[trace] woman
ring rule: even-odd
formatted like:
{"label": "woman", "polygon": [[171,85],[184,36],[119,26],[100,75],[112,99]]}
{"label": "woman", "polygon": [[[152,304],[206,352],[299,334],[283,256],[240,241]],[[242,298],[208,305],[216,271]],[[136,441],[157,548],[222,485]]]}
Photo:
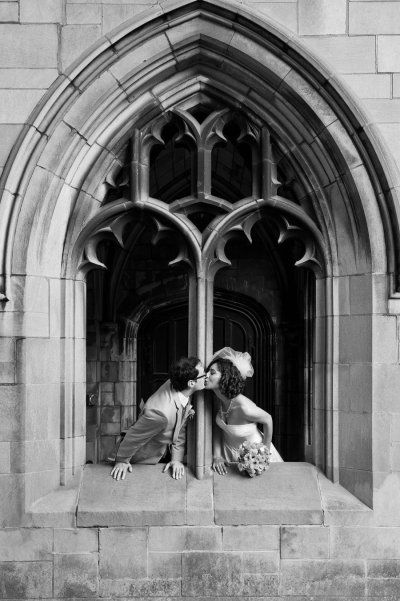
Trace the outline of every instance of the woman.
{"label": "woman", "polygon": [[249,354],[235,351],[229,347],[224,347],[214,355],[207,369],[205,384],[206,390],[213,390],[220,402],[220,407],[216,419],[216,424],[220,427],[213,438],[213,469],[221,475],[227,474],[226,465],[232,463],[236,463],[238,459],[238,448],[243,441],[260,443],[264,438],[257,426],[258,422],[263,425],[265,439],[264,443],[271,452],[271,461],[276,462],[283,461],[279,454],[271,442],[273,426],[271,416],[242,394],[246,378],[252,376],[254,372]]}

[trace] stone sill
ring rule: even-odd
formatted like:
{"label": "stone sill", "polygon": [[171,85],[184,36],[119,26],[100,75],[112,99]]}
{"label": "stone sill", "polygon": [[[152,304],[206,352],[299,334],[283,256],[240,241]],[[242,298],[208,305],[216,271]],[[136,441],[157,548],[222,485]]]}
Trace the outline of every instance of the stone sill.
{"label": "stone sill", "polygon": [[200,481],[187,470],[184,478],[177,481],[162,473],[163,465],[137,465],[124,481],[117,482],[110,478],[110,465],[86,465],[80,485],[60,489],[36,502],[29,514],[29,525],[39,527],[78,527],[200,525],[282,524],[295,525],[316,524],[335,525],[367,525],[371,523],[373,512],[342,487],[329,481],[317,468],[307,463],[273,463],[266,474],[252,479],[231,469],[227,476],[222,477],[215,474]]}

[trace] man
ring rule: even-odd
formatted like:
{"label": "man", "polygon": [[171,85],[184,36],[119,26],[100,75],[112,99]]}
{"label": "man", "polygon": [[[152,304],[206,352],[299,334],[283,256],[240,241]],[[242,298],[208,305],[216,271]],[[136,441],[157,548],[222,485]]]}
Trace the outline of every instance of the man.
{"label": "man", "polygon": [[165,457],[170,449],[171,459],[166,465],[163,472],[171,468],[173,479],[181,479],[184,473],[183,459],[185,452],[187,418],[191,410],[190,398],[193,393],[204,388],[204,382],[205,374],[203,365],[197,357],[183,357],[172,366],[170,372],[170,378],[147,401],[139,418],[128,430],[118,449],[115,466],[110,473],[115,480],[125,479],[127,471],[132,472],[132,463],[156,464]]}

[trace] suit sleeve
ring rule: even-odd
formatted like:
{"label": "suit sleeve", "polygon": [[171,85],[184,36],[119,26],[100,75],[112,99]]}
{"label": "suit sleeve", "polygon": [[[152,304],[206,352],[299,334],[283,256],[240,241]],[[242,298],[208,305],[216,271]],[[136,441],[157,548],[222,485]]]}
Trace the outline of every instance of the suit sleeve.
{"label": "suit sleeve", "polygon": [[187,421],[187,420],[183,423],[176,441],[171,446],[171,461],[178,461],[182,462],[185,454],[186,442],[186,433]]}
{"label": "suit sleeve", "polygon": [[161,412],[154,409],[145,409],[138,419],[128,430],[118,449],[116,462],[122,462],[129,463],[130,459],[138,450],[141,447],[159,433],[166,428],[168,421],[166,417]]}

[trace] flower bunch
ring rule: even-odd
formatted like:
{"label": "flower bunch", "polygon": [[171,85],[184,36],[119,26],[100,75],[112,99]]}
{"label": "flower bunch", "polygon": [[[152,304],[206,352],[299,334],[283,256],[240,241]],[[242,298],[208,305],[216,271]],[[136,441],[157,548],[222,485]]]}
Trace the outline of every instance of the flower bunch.
{"label": "flower bunch", "polygon": [[250,477],[254,477],[256,475],[260,475],[268,469],[270,461],[270,453],[266,445],[262,443],[250,443],[247,440],[240,445],[239,450],[238,463],[237,463],[239,471],[246,471]]}

